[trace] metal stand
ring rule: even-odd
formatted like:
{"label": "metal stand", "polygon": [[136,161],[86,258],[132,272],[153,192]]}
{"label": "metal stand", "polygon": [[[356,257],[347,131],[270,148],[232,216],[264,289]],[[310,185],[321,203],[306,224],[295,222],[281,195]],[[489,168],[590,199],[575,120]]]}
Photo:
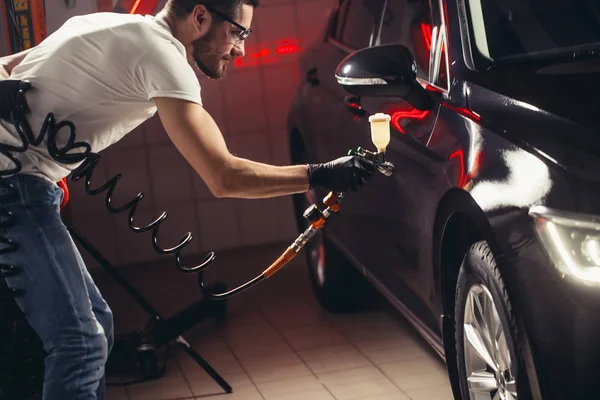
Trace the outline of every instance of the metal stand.
{"label": "metal stand", "polygon": [[[169,319],[163,318],[157,311],[128,281],[121,276],[116,269],[67,219],[63,217],[63,222],[75,240],[80,243],[87,252],[98,261],[101,265],[135,300],[151,317],[149,324],[144,330],[137,334],[132,344],[138,354],[140,369],[143,376],[150,378],[156,377],[158,370],[156,363],[155,351],[174,340],[179,343],[189,356],[201,367],[228,393],[232,393],[232,388],[191,346],[181,335],[208,316],[212,316],[220,320],[224,319],[226,314],[226,301],[215,301],[204,299],[192,305]],[[227,285],[216,283],[211,292],[223,292]],[[201,274],[198,279],[202,281]]]}

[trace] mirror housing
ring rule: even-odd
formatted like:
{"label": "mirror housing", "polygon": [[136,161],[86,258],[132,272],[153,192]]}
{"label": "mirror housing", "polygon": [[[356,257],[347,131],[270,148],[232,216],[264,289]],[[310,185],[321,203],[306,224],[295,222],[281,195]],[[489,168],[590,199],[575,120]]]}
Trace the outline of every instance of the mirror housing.
{"label": "mirror housing", "polygon": [[404,99],[418,110],[430,110],[433,105],[433,100],[429,92],[421,86],[417,80],[417,67],[414,58],[409,50],[404,46],[396,44],[391,44],[372,47],[359,50],[349,55],[341,62],[336,70],[335,75],[338,83],[343,86],[345,90],[356,96],[377,97],[399,97]]}

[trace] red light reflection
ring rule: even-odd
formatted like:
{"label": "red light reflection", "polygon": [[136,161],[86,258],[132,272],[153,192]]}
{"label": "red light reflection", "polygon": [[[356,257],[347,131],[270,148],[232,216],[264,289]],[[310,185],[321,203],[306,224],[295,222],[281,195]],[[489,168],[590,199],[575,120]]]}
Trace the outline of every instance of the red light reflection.
{"label": "red light reflection", "polygon": [[141,0],[136,0],[133,6],[130,11],[130,14],[134,14],[136,13],[139,6],[141,2]]}
{"label": "red light reflection", "polygon": [[431,50],[432,42],[432,26],[431,24],[421,23],[421,30],[423,34],[427,47],[428,50]]}
{"label": "red light reflection", "polygon": [[[158,0],[135,0],[132,5],[130,9],[129,14],[137,14],[141,15],[152,14],[158,3]],[[120,0],[117,4],[117,6],[120,6],[126,9],[131,2],[129,1],[124,1],[125,4],[120,4],[121,2]]]}
{"label": "red light reflection", "polygon": [[282,45],[277,47],[276,49],[276,53],[279,54],[289,54],[298,52],[298,46],[294,44],[290,44],[292,45]]}
{"label": "red light reflection", "polygon": [[234,63],[234,66],[238,68],[243,67],[256,67],[260,65],[276,63],[282,60],[289,55],[301,52],[303,49],[300,45],[298,39],[287,39],[285,40],[281,40],[274,42],[271,46],[267,45],[257,50],[248,49],[249,56],[244,58],[237,58]]}
{"label": "red light reflection", "polygon": [[261,50],[260,51],[253,54],[252,55],[251,57],[256,59],[259,58],[268,56],[271,52],[270,49],[266,48]]}
{"label": "red light reflection", "polygon": [[413,108],[408,110],[399,110],[392,113],[391,118],[391,123],[393,127],[403,134],[407,133],[401,125],[401,121],[405,119],[415,120],[422,121],[430,114],[430,110],[421,111]]}
{"label": "red light reflection", "polygon": [[452,160],[454,158],[458,158],[458,162],[460,166],[460,173],[458,186],[463,189],[467,184],[469,180],[474,178],[478,172],[481,160],[481,152],[478,150],[475,161],[471,171],[465,172],[465,166],[464,153],[461,148],[453,153],[449,156],[449,160]]}
{"label": "red light reflection", "polygon": [[[431,24],[429,24],[422,22],[421,25],[421,30],[428,50],[431,51],[432,44],[433,38],[433,29]],[[446,49],[445,43],[443,43],[442,46],[442,52],[445,53]]]}
{"label": "red light reflection", "polygon": [[481,121],[481,117],[477,114],[466,108],[458,107],[449,104],[444,102],[443,105],[445,107],[456,112],[461,115],[466,117],[476,122],[480,122]]}
{"label": "red light reflection", "polygon": [[468,177],[465,175],[464,158],[464,153],[462,149],[459,149],[450,155],[449,160],[451,160],[454,158],[458,158],[458,162],[460,166],[460,171],[459,182],[458,186],[462,188],[466,185]]}

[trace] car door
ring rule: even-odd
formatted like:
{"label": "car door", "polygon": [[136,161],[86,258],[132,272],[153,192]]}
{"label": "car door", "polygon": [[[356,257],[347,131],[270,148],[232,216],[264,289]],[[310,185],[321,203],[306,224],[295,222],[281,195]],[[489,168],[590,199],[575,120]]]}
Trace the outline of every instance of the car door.
{"label": "car door", "polygon": [[308,133],[313,142],[311,154],[315,155],[314,162],[328,161],[346,155],[349,146],[357,143],[346,141],[352,137],[344,135],[339,135],[343,118],[347,116],[349,107],[344,102],[347,94],[337,82],[335,76],[335,71],[342,60],[355,50],[372,45],[383,6],[383,0],[340,0],[332,25],[325,43],[314,51],[310,56],[311,62],[303,65],[307,81],[312,81],[312,87],[305,90],[312,91],[307,98],[310,104],[306,106],[312,110],[311,124],[316,125],[315,130]]}
{"label": "car door", "polygon": [[[432,309],[434,297],[431,282],[431,231],[437,203],[430,194],[439,184],[436,172],[441,162],[438,156],[426,147],[435,126],[439,105],[430,110],[417,110],[401,98],[364,97],[355,101],[362,111],[362,117],[348,110],[340,125],[339,135],[346,138],[342,141],[353,147],[359,145],[374,150],[371,140],[368,116],[380,112],[389,114],[392,119],[391,140],[387,150],[387,159],[395,165],[395,174],[391,177],[378,175],[360,191],[347,197],[343,205],[344,217],[339,219],[332,230],[339,244],[351,252],[353,256],[375,279],[384,290],[403,305],[432,331],[439,331],[439,321]],[[431,60],[438,62],[431,51],[434,34],[430,3],[423,0],[388,0],[374,44],[402,44],[410,50],[416,61],[419,80],[424,86],[433,88],[430,81],[430,70],[435,71]]]}

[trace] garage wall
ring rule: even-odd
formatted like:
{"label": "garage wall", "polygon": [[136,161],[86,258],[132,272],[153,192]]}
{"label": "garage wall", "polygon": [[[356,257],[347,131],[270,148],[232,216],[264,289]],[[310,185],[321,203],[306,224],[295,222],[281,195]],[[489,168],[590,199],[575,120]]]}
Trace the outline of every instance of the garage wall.
{"label": "garage wall", "polygon": [[8,54],[8,45],[6,37],[6,32],[7,32],[5,23],[4,18],[3,16],[0,16],[0,30],[1,34],[0,47],[0,56],[3,56]]}
{"label": "garage wall", "polygon": [[[296,237],[290,197],[260,200],[215,199],[170,142],[156,115],[117,144],[102,153],[102,159],[92,180],[92,186],[97,186],[118,173],[122,173],[114,198],[116,205],[122,205],[141,191],[145,194],[135,215],[137,224],[148,224],[166,210],[169,216],[161,227],[159,239],[162,247],[174,247],[186,232],[192,232],[196,237],[181,255],[200,256],[206,252],[279,242],[284,246]],[[321,36],[334,0],[263,0],[253,20],[253,34],[246,43],[247,54],[242,64],[230,69],[226,79],[217,82],[200,77],[205,106],[221,128],[231,152],[241,157],[277,165],[289,164],[285,123],[288,110],[300,77],[296,67],[297,58],[308,45]],[[126,265],[164,260],[172,265],[172,256],[160,256],[152,249],[150,233],[133,233],[127,226],[127,213],[109,214],[103,204],[105,194],[92,197],[85,194],[82,181],[70,184],[72,200],[66,213],[77,228],[115,265]],[[48,23],[57,27],[65,18],[63,13]],[[82,252],[91,268],[97,265],[86,253]]]}

